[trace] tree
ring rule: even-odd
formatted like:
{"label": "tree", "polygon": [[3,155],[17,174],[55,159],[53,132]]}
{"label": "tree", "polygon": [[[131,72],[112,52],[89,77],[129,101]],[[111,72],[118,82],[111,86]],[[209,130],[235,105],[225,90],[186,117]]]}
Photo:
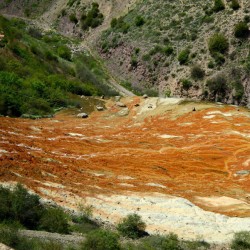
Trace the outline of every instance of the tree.
{"label": "tree", "polygon": [[126,217],[118,224],[117,229],[122,235],[130,238],[135,239],[143,236],[146,235],[145,230],[146,226],[145,222],[143,222],[140,216],[136,214],[130,214]]}

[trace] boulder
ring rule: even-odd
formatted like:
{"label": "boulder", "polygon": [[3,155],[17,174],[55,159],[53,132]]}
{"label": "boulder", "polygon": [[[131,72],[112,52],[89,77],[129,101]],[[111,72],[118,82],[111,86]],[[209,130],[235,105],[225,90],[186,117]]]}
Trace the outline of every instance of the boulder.
{"label": "boulder", "polygon": [[125,108],[121,110],[117,113],[117,115],[122,117],[123,116],[127,116],[129,113],[129,109],[127,108]]}
{"label": "boulder", "polygon": [[138,104],[133,105],[136,107],[139,107],[141,105],[137,103]]}
{"label": "boulder", "polygon": [[88,114],[84,113],[80,113],[76,115],[78,116],[76,117],[81,118],[88,118]]}
{"label": "boulder", "polygon": [[126,105],[124,103],[120,102],[116,102],[116,106],[121,107],[126,107]]}
{"label": "boulder", "polygon": [[153,106],[154,105],[150,104],[149,103],[148,108],[153,108]]}
{"label": "boulder", "polygon": [[105,109],[101,106],[96,106],[97,111],[103,111]]}
{"label": "boulder", "polygon": [[145,93],[142,97],[145,99],[149,98],[148,97],[147,93],[146,95]]}
{"label": "boulder", "polygon": [[115,101],[118,102],[120,101],[121,97],[122,96],[115,96]]}

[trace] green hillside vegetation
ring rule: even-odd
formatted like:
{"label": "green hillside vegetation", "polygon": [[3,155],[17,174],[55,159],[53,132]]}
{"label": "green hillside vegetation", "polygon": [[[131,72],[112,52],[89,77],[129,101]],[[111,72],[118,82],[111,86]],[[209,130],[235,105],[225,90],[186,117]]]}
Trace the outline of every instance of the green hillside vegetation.
{"label": "green hillside vegetation", "polygon": [[[132,82],[135,87],[139,86],[158,89],[159,84],[164,85],[159,93],[163,95],[171,89],[173,82],[177,82],[177,88],[172,90],[171,95],[181,94],[189,95],[188,91],[182,92],[182,86],[181,79],[194,79],[193,86],[188,90],[196,93],[201,89],[203,94],[199,98],[221,101],[228,101],[230,97],[231,103],[246,103],[247,97],[246,90],[250,80],[250,64],[249,41],[250,13],[249,15],[250,2],[245,0],[241,4],[236,0],[229,1],[215,0],[213,4],[209,0],[187,1],[158,1],[142,0],[131,10],[126,15],[112,19],[109,30],[104,31],[99,42],[101,52],[104,56],[108,55],[110,67],[115,67],[123,79]],[[214,96],[214,92],[206,85],[207,81],[216,76],[219,71],[224,74],[227,83],[223,95]],[[131,53],[131,60],[130,67],[123,62],[129,61],[123,53],[124,48],[138,49],[138,53]],[[193,77],[192,68],[198,64],[203,73],[201,78]],[[239,92],[238,86],[244,93],[240,96],[234,93]],[[233,77],[232,71],[238,71],[237,78]],[[142,66],[147,74],[140,74]]]}
{"label": "green hillside vegetation", "polygon": [[101,65],[86,51],[73,54],[70,47],[77,46],[77,42],[53,33],[43,33],[35,28],[27,25],[23,21],[17,20],[10,21],[0,16],[0,33],[4,33],[4,37],[0,42],[0,114],[9,116],[34,115],[38,115],[45,116],[53,113],[58,107],[75,106],[79,105],[74,98],[71,98],[72,94],[77,95],[109,95],[116,94],[104,83],[108,81],[108,77],[102,69]]}

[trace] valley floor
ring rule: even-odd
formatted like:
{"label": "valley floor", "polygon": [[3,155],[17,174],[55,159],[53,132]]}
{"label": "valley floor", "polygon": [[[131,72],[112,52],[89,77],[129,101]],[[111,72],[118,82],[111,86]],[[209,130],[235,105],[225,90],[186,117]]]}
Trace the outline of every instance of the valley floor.
{"label": "valley floor", "polygon": [[115,223],[129,213],[136,212],[146,221],[148,233],[167,233],[171,231],[178,234],[180,238],[189,239],[201,238],[209,242],[221,243],[230,241],[234,233],[243,230],[250,231],[250,206],[249,199],[250,189],[249,182],[250,146],[249,121],[250,113],[247,109],[219,104],[193,102],[172,98],[154,98],[128,97],[121,100],[128,107],[118,107],[114,100],[105,100],[105,111],[93,111],[87,119],[76,118],[76,114],[85,110],[66,110],[59,112],[54,118],[34,120],[0,117],[0,181],[6,185],[21,182],[47,200],[51,199],[64,207],[76,209],[80,203],[93,205],[95,217],[102,221]]}

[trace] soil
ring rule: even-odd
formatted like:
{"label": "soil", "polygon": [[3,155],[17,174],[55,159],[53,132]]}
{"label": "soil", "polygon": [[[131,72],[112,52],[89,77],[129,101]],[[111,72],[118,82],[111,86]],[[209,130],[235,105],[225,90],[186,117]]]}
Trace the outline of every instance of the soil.
{"label": "soil", "polygon": [[[147,208],[147,213],[154,213],[159,207],[156,201],[157,207],[148,208],[139,202],[137,197],[150,197],[146,201],[154,200],[159,196],[155,194],[165,195],[161,204],[166,204],[176,198],[184,198],[184,204],[191,202],[193,210],[189,213],[190,221],[194,221],[197,206],[206,211],[215,212],[209,217],[230,220],[221,239],[225,241],[225,236],[230,227],[230,239],[235,231],[250,228],[249,219],[244,217],[250,217],[250,205],[249,198],[250,190],[248,173],[250,149],[249,118],[250,114],[247,109],[237,107],[218,104],[191,102],[178,99],[128,97],[121,100],[128,108],[128,115],[122,116],[117,115],[123,108],[116,107],[114,100],[105,100],[106,109],[102,111],[95,111],[86,119],[76,118],[76,112],[60,111],[54,118],[34,120],[0,117],[0,182],[11,184],[21,182],[47,200],[52,200],[67,208],[77,209],[80,202],[94,205],[94,215],[104,221],[110,221],[115,223],[127,213],[136,210],[126,207],[126,203],[112,205],[115,197],[128,197],[141,206],[137,213]],[[156,228],[161,222],[151,222],[151,229]],[[164,226],[158,226],[162,233],[166,230]],[[113,208],[111,215],[104,213]],[[170,222],[166,218],[165,226]],[[114,209],[121,211],[115,214]],[[204,238],[208,235],[204,230]],[[218,213],[224,216],[218,217]],[[84,109],[77,112],[84,112]],[[192,111],[195,106],[196,111]]]}

